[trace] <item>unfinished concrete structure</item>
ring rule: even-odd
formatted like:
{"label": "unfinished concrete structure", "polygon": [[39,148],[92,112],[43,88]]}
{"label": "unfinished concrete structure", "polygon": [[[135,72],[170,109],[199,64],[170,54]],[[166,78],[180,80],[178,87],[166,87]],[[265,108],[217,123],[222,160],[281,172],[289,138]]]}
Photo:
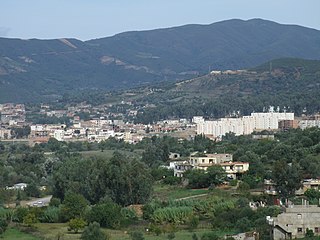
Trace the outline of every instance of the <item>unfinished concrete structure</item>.
{"label": "unfinished concrete structure", "polygon": [[316,236],[320,236],[320,207],[313,205],[309,205],[305,203],[304,205],[292,205],[286,208],[285,207],[285,211],[274,218],[267,217],[267,221],[272,227],[273,240],[289,239],[300,238],[306,237],[305,236],[307,229],[312,230]]}

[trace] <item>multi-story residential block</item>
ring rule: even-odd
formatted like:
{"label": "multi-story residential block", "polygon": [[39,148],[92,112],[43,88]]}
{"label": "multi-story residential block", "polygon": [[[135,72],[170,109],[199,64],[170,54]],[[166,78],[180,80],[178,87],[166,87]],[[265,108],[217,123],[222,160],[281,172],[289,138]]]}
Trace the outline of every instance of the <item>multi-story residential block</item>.
{"label": "multi-story residential block", "polygon": [[301,120],[300,122],[299,120],[298,126],[299,124],[299,128],[303,129],[303,130],[307,128],[316,127],[320,128],[320,120]]}
{"label": "multi-story residential block", "polygon": [[279,121],[284,120],[294,120],[294,113],[286,113],[270,112],[268,113],[253,113],[249,116],[244,116],[240,118],[222,118],[218,120],[212,121],[207,121],[201,122],[197,124],[197,134],[202,134],[211,136],[214,138],[220,138],[227,133],[231,132],[238,136],[239,135],[246,135],[250,134],[255,131],[270,130],[278,130],[278,125]]}
{"label": "multi-story residential block", "polygon": [[283,120],[279,121],[279,129],[282,131],[288,131],[290,129],[295,129],[299,127],[298,122],[297,120]]}

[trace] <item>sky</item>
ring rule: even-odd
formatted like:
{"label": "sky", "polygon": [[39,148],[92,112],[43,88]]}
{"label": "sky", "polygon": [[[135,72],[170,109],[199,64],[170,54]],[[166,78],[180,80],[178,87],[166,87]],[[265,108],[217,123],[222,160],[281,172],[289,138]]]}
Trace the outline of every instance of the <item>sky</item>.
{"label": "sky", "polygon": [[0,0],[0,37],[29,39],[34,38],[43,39],[66,38],[76,38],[82,40],[86,40],[110,36],[126,31],[156,29],[191,24],[207,24],[235,18],[245,20],[255,18],[260,18],[286,24],[295,24],[320,30],[320,0]]}

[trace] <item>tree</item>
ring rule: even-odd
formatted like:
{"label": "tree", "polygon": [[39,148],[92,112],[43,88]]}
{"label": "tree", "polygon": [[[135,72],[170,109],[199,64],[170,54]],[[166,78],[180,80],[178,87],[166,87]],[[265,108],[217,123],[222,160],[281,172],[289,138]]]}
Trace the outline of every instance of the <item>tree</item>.
{"label": "tree", "polygon": [[305,196],[307,197],[309,201],[312,200],[316,200],[320,199],[320,191],[315,189],[309,189],[304,193],[304,197]]}
{"label": "tree", "polygon": [[114,155],[102,170],[98,180],[102,184],[98,186],[105,186],[105,188],[108,188],[108,193],[112,200],[116,203],[122,206],[126,206],[132,204],[140,204],[146,202],[149,198],[152,192],[152,177],[149,170],[145,164],[138,160],[133,159],[131,161],[127,159],[121,154],[116,152]]}
{"label": "tree", "polygon": [[108,195],[113,201],[122,206],[126,206],[132,204],[138,204],[146,202],[149,198],[152,192],[152,186],[153,180],[150,171],[145,164],[138,160],[133,159],[133,160],[115,151],[113,158],[109,159],[100,158],[93,162],[91,159],[84,159],[79,156],[72,156],[61,164],[60,164],[58,169],[54,173],[53,180],[54,188],[54,196],[64,200],[67,191],[77,192],[84,196],[91,204],[95,204]]}
{"label": "tree", "polygon": [[184,177],[188,179],[189,183],[188,187],[195,188],[206,188],[213,185],[217,185],[222,183],[225,179],[226,175],[224,170],[223,170],[221,166],[217,165],[213,166],[210,166],[206,171],[199,169],[195,169],[187,170],[184,175]]}
{"label": "tree", "polygon": [[25,189],[25,192],[28,197],[34,197],[39,198],[41,193],[38,187],[35,183],[31,183],[30,185],[29,183]]}
{"label": "tree", "polygon": [[222,184],[226,177],[226,174],[222,167],[219,165],[216,165],[208,167],[207,172],[210,184],[217,185]]}
{"label": "tree", "polygon": [[87,218],[88,222],[97,222],[103,227],[115,228],[119,226],[122,219],[121,211],[121,207],[110,200],[104,203],[98,204],[92,207],[92,208],[89,212]]}
{"label": "tree", "polygon": [[74,231],[74,233],[78,233],[79,230],[83,229],[86,225],[87,224],[85,220],[81,218],[73,218],[75,219],[71,219],[68,224],[68,231]]}
{"label": "tree", "polygon": [[81,240],[106,240],[110,238],[108,237],[101,231],[99,223],[95,222],[91,223],[84,229],[84,230],[81,236]]}
{"label": "tree", "polygon": [[184,175],[184,177],[188,179],[189,183],[188,182],[188,187],[193,188],[206,188],[210,186],[210,180],[208,174],[206,174],[204,170],[198,169],[190,169],[192,170],[187,170]]}
{"label": "tree", "polygon": [[282,160],[276,162],[273,169],[273,180],[275,183],[280,196],[285,198],[294,195],[296,190],[298,190],[301,186],[302,175],[300,171],[300,166],[295,162],[288,164],[286,161]]}
{"label": "tree", "polygon": [[88,204],[87,201],[82,195],[70,192],[69,191],[66,195],[62,205],[61,212],[61,214],[65,220],[69,220],[75,218],[83,217]]}

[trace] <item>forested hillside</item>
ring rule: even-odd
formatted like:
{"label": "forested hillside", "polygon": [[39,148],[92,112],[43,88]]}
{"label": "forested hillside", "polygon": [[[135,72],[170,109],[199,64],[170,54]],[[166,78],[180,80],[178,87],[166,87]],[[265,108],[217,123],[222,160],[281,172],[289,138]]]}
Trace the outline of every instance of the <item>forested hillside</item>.
{"label": "forested hillside", "polygon": [[320,31],[293,25],[284,25],[269,21],[259,19],[247,20],[231,20],[205,25],[189,25],[171,28],[146,31],[121,33],[111,37],[92,40],[84,42],[76,39],[39,40],[35,39],[27,40],[0,38],[0,102],[6,102],[10,101],[23,102],[28,101],[32,102],[59,98],[64,93],[74,90],[82,90],[103,89],[110,90],[125,89],[161,81],[190,79],[207,73],[209,69],[214,70],[237,69],[250,68],[276,58],[285,57],[294,57],[310,59],[319,59],[320,53]]}
{"label": "forested hillside", "polygon": [[281,110],[293,111],[298,115],[305,113],[311,114],[320,111],[320,61],[316,61],[299,59],[291,59],[286,58],[271,61],[255,68],[244,71],[232,73],[210,74],[205,76],[169,85],[165,87],[158,87],[158,90],[153,93],[141,98],[140,102],[152,102],[157,104],[158,108],[149,108],[139,113],[138,120],[146,123],[161,119],[173,117],[185,117],[189,118],[196,115],[201,115],[215,118],[233,115],[234,114],[246,115],[252,112],[267,110],[269,106],[279,106]]}

